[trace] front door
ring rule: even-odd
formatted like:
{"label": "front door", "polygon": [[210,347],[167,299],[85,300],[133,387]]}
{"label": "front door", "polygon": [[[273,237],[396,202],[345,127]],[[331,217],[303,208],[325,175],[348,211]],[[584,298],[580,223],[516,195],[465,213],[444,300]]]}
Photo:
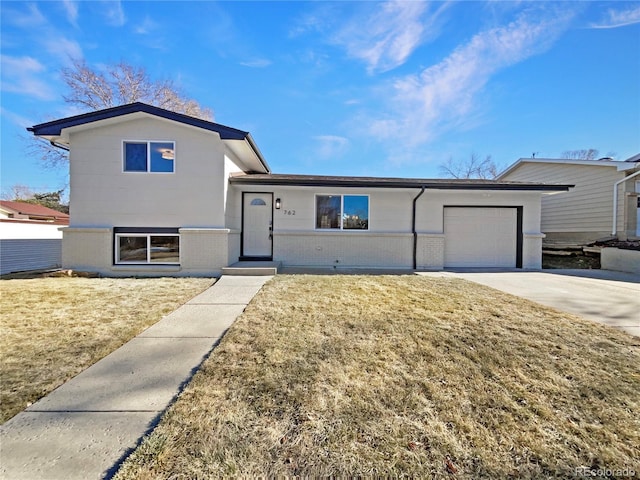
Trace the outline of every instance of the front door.
{"label": "front door", "polygon": [[242,257],[272,258],[272,234],[273,212],[272,206],[273,200],[273,193],[255,193],[243,192],[243,199],[242,255]]}

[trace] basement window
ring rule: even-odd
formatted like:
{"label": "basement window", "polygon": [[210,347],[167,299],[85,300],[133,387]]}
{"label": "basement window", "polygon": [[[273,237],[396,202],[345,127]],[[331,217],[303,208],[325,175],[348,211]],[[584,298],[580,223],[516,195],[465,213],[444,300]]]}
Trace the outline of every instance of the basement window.
{"label": "basement window", "polygon": [[369,196],[365,195],[316,195],[316,229],[355,230],[368,230],[369,226]]}
{"label": "basement window", "polygon": [[116,229],[114,246],[116,264],[180,264],[180,236],[177,232],[177,229],[158,229],[158,232],[144,232],[140,231],[136,232],[132,229],[124,228]]}

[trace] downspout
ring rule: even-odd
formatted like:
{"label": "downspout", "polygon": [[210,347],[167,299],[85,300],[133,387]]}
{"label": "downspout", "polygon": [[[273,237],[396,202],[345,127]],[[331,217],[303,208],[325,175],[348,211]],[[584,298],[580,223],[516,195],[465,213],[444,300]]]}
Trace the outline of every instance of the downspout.
{"label": "downspout", "polygon": [[417,268],[417,245],[418,235],[416,229],[416,208],[417,200],[424,194],[426,186],[422,186],[419,194],[413,199],[412,220],[413,245],[413,269],[416,270]]}
{"label": "downspout", "polygon": [[50,144],[54,147],[59,148],[68,152],[71,149],[63,145],[52,140],[50,140]]}
{"label": "downspout", "polygon": [[617,206],[618,200],[618,186],[622,183],[627,181],[635,177],[640,174],[640,170],[630,175],[625,177],[614,184],[613,191],[613,218],[612,235],[617,235],[617,216],[618,204]]}

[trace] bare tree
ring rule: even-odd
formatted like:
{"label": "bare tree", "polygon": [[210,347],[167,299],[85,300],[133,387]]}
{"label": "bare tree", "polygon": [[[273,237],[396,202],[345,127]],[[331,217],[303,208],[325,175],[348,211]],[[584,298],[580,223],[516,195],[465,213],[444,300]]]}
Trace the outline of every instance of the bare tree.
{"label": "bare tree", "polygon": [[180,113],[212,121],[213,115],[211,110],[200,106],[196,101],[186,98],[172,80],[166,79],[156,80],[152,79],[145,69],[122,62],[112,65],[107,65],[103,72],[93,69],[83,60],[74,60],[72,66],[61,70],[61,75],[68,88],[68,92],[62,97],[66,102],[90,111],[136,102],[142,102]]}
{"label": "bare tree", "polygon": [[473,152],[467,160],[454,160],[452,156],[447,161],[439,166],[440,173],[443,177],[461,179],[494,179],[500,171],[500,167],[493,161],[489,154],[483,159]]}
{"label": "bare tree", "polygon": [[[203,107],[194,100],[186,98],[172,80],[167,79],[157,80],[152,78],[144,68],[131,65],[122,61],[116,64],[108,65],[102,70],[93,69],[83,60],[74,60],[71,67],[61,69],[61,77],[67,87],[67,92],[62,96],[65,102],[88,112],[135,102],[142,102],[180,113],[208,120],[213,120],[212,110]],[[69,163],[67,153],[36,137],[31,137],[27,150],[28,154],[39,157],[45,167],[61,168]]]}
{"label": "bare tree", "polygon": [[0,198],[4,200],[16,201],[20,201],[28,198],[32,198],[36,192],[30,187],[26,185],[20,184],[14,184],[7,188],[8,189],[3,189],[2,194],[0,194]]}
{"label": "bare tree", "polygon": [[568,159],[579,160],[597,160],[599,157],[599,150],[590,148],[590,149],[567,150],[562,152],[562,158]]}

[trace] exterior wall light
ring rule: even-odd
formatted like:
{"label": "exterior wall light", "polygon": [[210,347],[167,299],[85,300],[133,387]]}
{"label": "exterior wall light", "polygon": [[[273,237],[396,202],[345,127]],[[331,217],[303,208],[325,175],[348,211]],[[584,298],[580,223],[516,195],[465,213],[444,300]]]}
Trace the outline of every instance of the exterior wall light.
{"label": "exterior wall light", "polygon": [[275,203],[275,209],[280,209],[281,207],[281,200],[280,198],[276,198]]}

